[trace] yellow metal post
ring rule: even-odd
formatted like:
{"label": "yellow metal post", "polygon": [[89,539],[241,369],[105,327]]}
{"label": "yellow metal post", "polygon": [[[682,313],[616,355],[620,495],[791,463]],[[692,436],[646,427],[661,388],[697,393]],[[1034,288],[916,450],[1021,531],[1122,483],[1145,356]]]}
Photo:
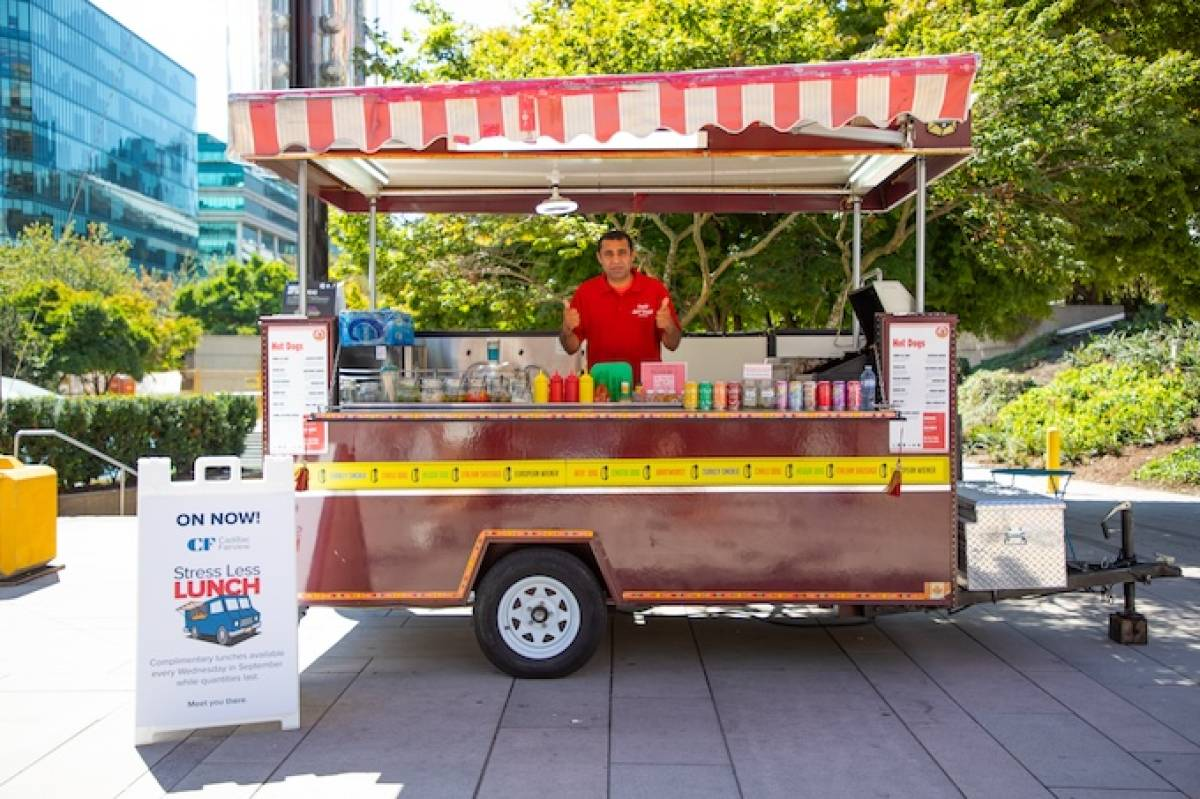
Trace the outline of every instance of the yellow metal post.
{"label": "yellow metal post", "polygon": [[[1046,448],[1045,465],[1047,469],[1061,469],[1061,434],[1058,428],[1054,426],[1049,426],[1046,431]],[[1059,477],[1050,475],[1047,480],[1047,488],[1052,494],[1057,494],[1059,489]]]}

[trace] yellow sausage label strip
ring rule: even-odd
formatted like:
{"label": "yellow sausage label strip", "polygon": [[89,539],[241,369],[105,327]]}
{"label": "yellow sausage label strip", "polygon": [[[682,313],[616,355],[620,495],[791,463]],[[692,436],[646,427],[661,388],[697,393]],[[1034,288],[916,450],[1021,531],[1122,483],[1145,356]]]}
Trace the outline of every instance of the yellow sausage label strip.
{"label": "yellow sausage label strip", "polygon": [[[319,490],[574,487],[633,486],[705,486],[760,485],[795,486],[886,485],[897,466],[896,456],[884,457],[854,457],[647,459],[391,462],[325,462],[308,464],[312,487]],[[947,485],[950,481],[950,462],[946,456],[907,456],[899,458],[903,482],[912,485]]]}

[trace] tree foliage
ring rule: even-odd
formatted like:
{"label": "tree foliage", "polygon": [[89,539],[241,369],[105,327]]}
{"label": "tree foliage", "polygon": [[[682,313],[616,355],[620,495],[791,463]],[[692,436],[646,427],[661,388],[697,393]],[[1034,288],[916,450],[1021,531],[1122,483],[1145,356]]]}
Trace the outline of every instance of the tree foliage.
{"label": "tree foliage", "polygon": [[[833,0],[676,0],[535,0],[518,26],[483,30],[458,24],[430,0],[417,4],[430,22],[423,35],[410,33],[394,44],[376,36],[366,64],[374,74],[408,82],[636,72],[970,51],[982,54],[973,113],[975,160],[931,187],[927,239],[928,307],[958,312],[965,330],[1008,335],[1048,311],[1048,300],[1071,298],[1164,301],[1179,313],[1200,313],[1200,218],[1194,200],[1200,187],[1200,57],[1197,45],[1198,0],[1023,0],[864,0],[852,4]],[[836,325],[844,322],[851,258],[847,214],[796,216],[683,214],[628,214],[589,221],[631,230],[646,258],[647,270],[665,278],[689,328],[714,330],[777,325]],[[595,269],[570,236],[588,228],[588,222],[438,216],[390,228],[402,249],[380,263],[381,287],[415,311],[418,322],[499,327],[541,323],[581,268]],[[863,266],[913,285],[913,209],[911,200],[889,214],[867,216],[863,228]],[[361,274],[365,260],[363,225],[347,219],[334,236],[346,252],[340,269]],[[550,270],[543,262],[559,245],[569,254]]]}
{"label": "tree foliage", "polygon": [[139,378],[148,370],[175,368],[200,334],[195,321],[171,314],[167,301],[174,292],[173,283],[135,272],[127,259],[128,242],[112,238],[103,227],[91,227],[84,236],[69,230],[56,237],[49,226],[35,225],[25,229],[17,239],[0,243],[0,355],[5,373],[53,386],[66,374],[91,376],[90,389],[103,392],[113,374],[123,372]]}
{"label": "tree foliage", "polygon": [[295,278],[294,268],[281,261],[267,261],[256,255],[244,262],[232,258],[220,266],[209,276],[182,286],[175,296],[174,307],[176,311],[198,320],[206,332],[220,334],[256,334],[258,317],[281,312],[284,290],[288,281]]}

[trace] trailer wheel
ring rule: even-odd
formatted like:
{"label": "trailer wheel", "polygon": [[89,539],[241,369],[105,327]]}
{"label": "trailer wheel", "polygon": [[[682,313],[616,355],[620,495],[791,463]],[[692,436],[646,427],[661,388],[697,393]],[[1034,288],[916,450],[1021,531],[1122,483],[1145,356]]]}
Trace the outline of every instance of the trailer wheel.
{"label": "trailer wheel", "polygon": [[570,674],[586,663],[598,646],[607,618],[606,608],[600,585],[591,570],[577,557],[559,550],[539,547],[519,550],[501,559],[488,571],[477,588],[473,614],[476,637],[483,652],[495,666],[514,677],[531,678],[561,677]]}

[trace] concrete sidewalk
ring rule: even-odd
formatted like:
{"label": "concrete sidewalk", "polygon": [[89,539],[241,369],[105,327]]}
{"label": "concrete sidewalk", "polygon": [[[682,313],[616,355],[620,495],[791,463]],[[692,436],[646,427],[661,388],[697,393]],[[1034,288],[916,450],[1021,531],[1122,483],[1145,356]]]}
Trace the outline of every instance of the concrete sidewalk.
{"label": "concrete sidewalk", "polygon": [[[1141,549],[1176,552],[1188,576],[1140,589],[1141,608],[1152,621],[1149,647],[1119,647],[1106,639],[1107,604],[1097,595],[1075,595],[973,608],[957,615],[906,613],[859,626],[837,626],[802,617],[803,609],[762,609],[761,617],[698,607],[646,618],[614,613],[602,650],[582,672],[557,681],[516,681],[496,671],[477,650],[466,612],[312,610],[300,626],[302,729],[285,733],[267,724],[199,731],[173,742],[133,747],[133,697],[135,522],[111,517],[60,519],[60,574],[0,593],[0,797],[224,796],[237,797],[764,797],[1200,797],[1200,500],[1151,496],[1135,506]],[[1071,517],[1086,527],[1120,496],[1071,484]]]}

